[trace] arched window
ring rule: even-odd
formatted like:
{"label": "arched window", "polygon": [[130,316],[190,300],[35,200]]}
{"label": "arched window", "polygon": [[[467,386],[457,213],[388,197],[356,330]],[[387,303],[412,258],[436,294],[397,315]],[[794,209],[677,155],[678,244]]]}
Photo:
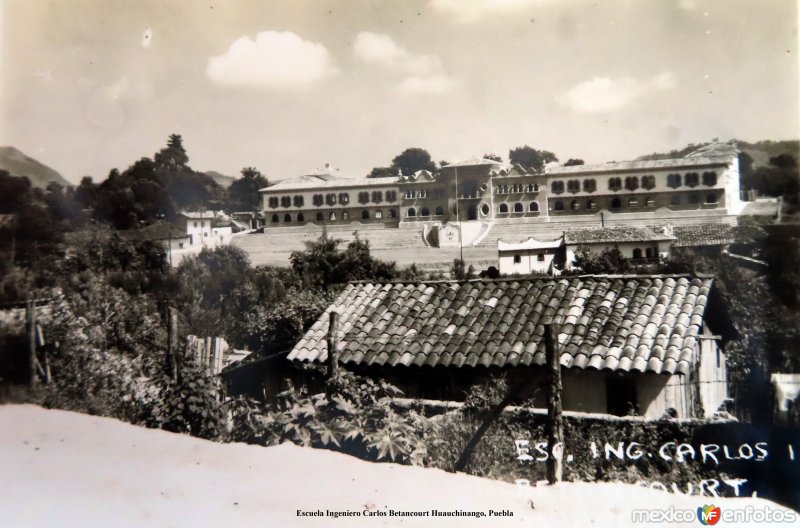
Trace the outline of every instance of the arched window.
{"label": "arched window", "polygon": [[608,179],[608,186],[609,190],[614,191],[618,191],[622,188],[621,179],[618,177],[613,177]]}
{"label": "arched window", "polygon": [[279,223],[279,216],[277,214],[273,214],[272,217],[272,222],[275,223]]}
{"label": "arched window", "polygon": [[508,205],[507,203],[501,203],[499,207],[499,213],[507,213],[509,212]]}
{"label": "arched window", "polygon": [[322,222],[324,221],[324,217],[322,213],[320,212],[319,211],[316,215],[316,221],[318,222]]}
{"label": "arched window", "polygon": [[702,176],[703,184],[707,186],[713,186],[717,184],[717,176],[716,172],[710,171],[708,172],[704,172]]}
{"label": "arched window", "polygon": [[367,210],[362,210],[361,217],[361,219],[368,219],[370,218],[369,213]]}
{"label": "arched window", "polygon": [[710,193],[706,195],[705,199],[705,203],[708,204],[715,204],[718,202],[716,194]]}
{"label": "arched window", "polygon": [[556,211],[560,211],[564,210],[564,205],[562,201],[559,200],[554,203],[554,210]]}
{"label": "arched window", "polygon": [[596,190],[596,180],[594,179],[587,179],[583,180],[583,188],[584,192],[595,192]]}
{"label": "arched window", "polygon": [[407,217],[416,217],[416,212],[415,208],[411,207],[413,208],[409,208],[407,212]]}
{"label": "arched window", "polygon": [[444,212],[443,213],[443,209],[441,206],[437,206],[435,210],[435,216],[443,216]]}
{"label": "arched window", "polygon": [[641,182],[644,189],[650,190],[654,188],[655,186],[655,176],[651,175],[645,175],[647,176],[642,176]]}
{"label": "arched window", "polygon": [[376,212],[375,210],[374,217],[376,219],[382,219],[383,215],[382,216],[382,211],[378,210]]}
{"label": "arched window", "polygon": [[303,213],[298,213],[297,218],[297,222],[303,222],[305,221]]}
{"label": "arched window", "polygon": [[342,220],[344,221],[348,221],[349,219],[349,214],[347,211],[343,211],[342,214]]}
{"label": "arched window", "polygon": [[642,250],[639,248],[635,248],[633,251],[633,258],[636,259],[641,259],[642,257]]}
{"label": "arched window", "polygon": [[681,204],[681,196],[679,195],[672,195],[670,200],[670,204],[674,206],[682,205]]}
{"label": "arched window", "polygon": [[537,212],[539,211],[539,207],[538,202],[534,201],[532,202],[530,202],[528,208],[529,212]]}
{"label": "arched window", "polygon": [[484,216],[488,216],[490,212],[490,208],[488,204],[485,203],[481,205],[481,214]]}
{"label": "arched window", "polygon": [[339,193],[338,197],[339,203],[339,204],[343,205],[347,205],[349,202],[349,194],[347,193]]}
{"label": "arched window", "polygon": [[611,209],[617,209],[621,208],[621,200],[618,198],[614,198],[611,202]]}
{"label": "arched window", "polygon": [[522,203],[518,202],[514,204],[514,212],[516,213],[520,213],[524,212],[524,207]]}
{"label": "arched window", "polygon": [[393,219],[396,218],[396,212],[394,209],[390,209],[388,212],[388,217],[389,219]]}
{"label": "arched window", "polygon": [[638,202],[637,198],[633,197],[632,197],[628,199],[627,203],[628,207],[634,208],[638,207]]}
{"label": "arched window", "polygon": [[294,207],[303,207],[304,203],[304,199],[303,195],[296,195],[293,197],[293,201]]}
{"label": "arched window", "polygon": [[383,201],[383,195],[382,191],[373,191],[372,194],[372,201],[375,203],[379,203]]}
{"label": "arched window", "polygon": [[551,191],[556,194],[564,192],[564,182],[562,181],[553,181],[551,184]]}
{"label": "arched window", "polygon": [[667,183],[668,187],[673,188],[677,188],[681,186],[681,175],[676,173],[672,173],[667,175]]}
{"label": "arched window", "polygon": [[579,210],[580,206],[578,200],[572,200],[570,204],[570,209],[573,210]]}
{"label": "arched window", "polygon": [[684,179],[684,183],[686,186],[693,187],[697,186],[699,183],[699,174],[694,172],[685,174]]}
{"label": "arched window", "polygon": [[596,209],[596,203],[594,200],[590,199],[586,201],[586,209],[591,210],[592,210]]}
{"label": "arched window", "polygon": [[645,198],[645,206],[648,207],[654,207],[655,205],[655,201],[653,197],[649,196]]}
{"label": "arched window", "polygon": [[423,207],[420,212],[420,216],[423,217],[429,217],[430,215],[430,211],[428,207]]}
{"label": "arched window", "polygon": [[691,193],[689,196],[689,203],[692,204],[698,204],[700,200],[698,195],[694,193]]}
{"label": "arched window", "polygon": [[268,202],[268,206],[273,209],[278,207],[279,203],[279,201],[278,197],[269,197]]}
{"label": "arched window", "polygon": [[331,212],[329,215],[329,220],[332,221],[336,221],[336,216],[335,212]]}
{"label": "arched window", "polygon": [[292,220],[291,215],[287,213],[284,217],[284,222],[291,222]]}
{"label": "arched window", "polygon": [[521,262],[521,257],[518,253],[513,256],[513,260],[514,264],[520,264]]}
{"label": "arched window", "polygon": [[334,193],[330,193],[326,195],[325,200],[327,205],[332,206],[336,204],[337,198],[335,194]]}
{"label": "arched window", "polygon": [[581,185],[580,180],[568,180],[567,184],[567,188],[569,192],[574,193],[579,192],[580,190]]}
{"label": "arched window", "polygon": [[318,207],[322,205],[324,202],[324,198],[322,194],[314,194],[312,200],[313,205]]}
{"label": "arched window", "polygon": [[627,190],[634,191],[639,188],[639,178],[634,176],[630,176],[632,177],[626,177],[625,182],[625,187]]}
{"label": "arched window", "polygon": [[281,204],[281,206],[286,208],[291,207],[291,197],[289,196],[283,196],[280,198]]}

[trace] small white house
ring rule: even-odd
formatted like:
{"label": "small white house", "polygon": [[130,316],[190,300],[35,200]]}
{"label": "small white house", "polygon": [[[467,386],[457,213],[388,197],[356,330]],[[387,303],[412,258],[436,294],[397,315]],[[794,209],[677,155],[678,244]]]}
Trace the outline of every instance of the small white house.
{"label": "small white house", "polygon": [[581,247],[586,248],[590,253],[599,254],[606,250],[617,248],[625,259],[631,259],[636,263],[657,262],[661,259],[669,257],[672,246],[676,239],[670,224],[657,228],[633,225],[595,228],[580,228],[568,229],[564,231],[564,243],[566,250],[566,258],[568,267],[574,262],[576,253]]}
{"label": "small white house", "polygon": [[509,243],[498,241],[499,273],[504,274],[518,274],[525,275],[533,273],[546,273],[552,275],[558,275],[559,273],[554,264],[564,242],[561,238],[550,241],[537,241],[532,237],[525,241],[517,243]]}
{"label": "small white house", "polygon": [[212,224],[216,217],[215,213],[210,211],[202,212],[182,212],[178,214],[178,220],[180,228],[183,228],[190,241],[189,245],[192,247],[207,246],[215,245],[211,242],[213,241]]}

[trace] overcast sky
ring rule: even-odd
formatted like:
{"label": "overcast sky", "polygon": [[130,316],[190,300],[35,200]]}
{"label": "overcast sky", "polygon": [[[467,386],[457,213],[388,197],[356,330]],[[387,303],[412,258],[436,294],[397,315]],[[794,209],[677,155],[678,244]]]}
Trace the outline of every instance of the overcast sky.
{"label": "overcast sky", "polygon": [[354,176],[366,174],[373,166],[386,165],[406,147],[425,147],[435,159],[453,161],[492,152],[507,158],[509,148],[526,144],[555,152],[562,161],[574,156],[593,162],[620,160],[720,137],[749,141],[799,137],[797,0],[361,0],[207,1],[7,0],[3,2],[0,144],[15,146],[75,181],[87,174],[102,180],[114,166],[121,169],[163,147],[170,132],[182,134],[193,168],[237,175],[243,166],[255,166],[273,180],[294,176],[328,162]]}

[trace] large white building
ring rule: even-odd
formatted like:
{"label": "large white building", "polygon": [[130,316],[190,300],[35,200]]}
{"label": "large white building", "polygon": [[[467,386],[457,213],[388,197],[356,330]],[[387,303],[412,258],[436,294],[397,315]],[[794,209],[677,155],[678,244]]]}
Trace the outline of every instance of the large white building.
{"label": "large white building", "polygon": [[482,228],[467,225],[473,223],[486,225],[529,224],[533,227],[557,224],[565,227],[605,223],[667,222],[695,224],[719,222],[734,223],[744,206],[740,196],[738,152],[734,144],[716,141],[681,158],[568,166],[549,164],[543,172],[533,172],[520,166],[484,159],[470,160],[445,166],[435,172],[420,171],[412,175],[373,179],[345,177],[328,165],[307,175],[283,181],[261,190],[266,229],[311,224],[379,223],[394,227],[428,226],[425,230],[457,221],[462,232],[461,242],[467,246],[481,236]]}

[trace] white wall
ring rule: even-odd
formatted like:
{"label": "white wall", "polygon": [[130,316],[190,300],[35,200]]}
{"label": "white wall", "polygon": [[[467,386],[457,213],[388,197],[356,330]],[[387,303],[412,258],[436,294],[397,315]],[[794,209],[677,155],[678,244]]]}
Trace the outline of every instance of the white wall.
{"label": "white wall", "polygon": [[[499,272],[502,274],[514,274],[547,273],[555,257],[555,250],[537,249],[531,250],[505,250],[499,251]],[[514,258],[517,254],[520,258],[520,263],[514,263]],[[544,255],[544,261],[537,260],[540,254]]]}

